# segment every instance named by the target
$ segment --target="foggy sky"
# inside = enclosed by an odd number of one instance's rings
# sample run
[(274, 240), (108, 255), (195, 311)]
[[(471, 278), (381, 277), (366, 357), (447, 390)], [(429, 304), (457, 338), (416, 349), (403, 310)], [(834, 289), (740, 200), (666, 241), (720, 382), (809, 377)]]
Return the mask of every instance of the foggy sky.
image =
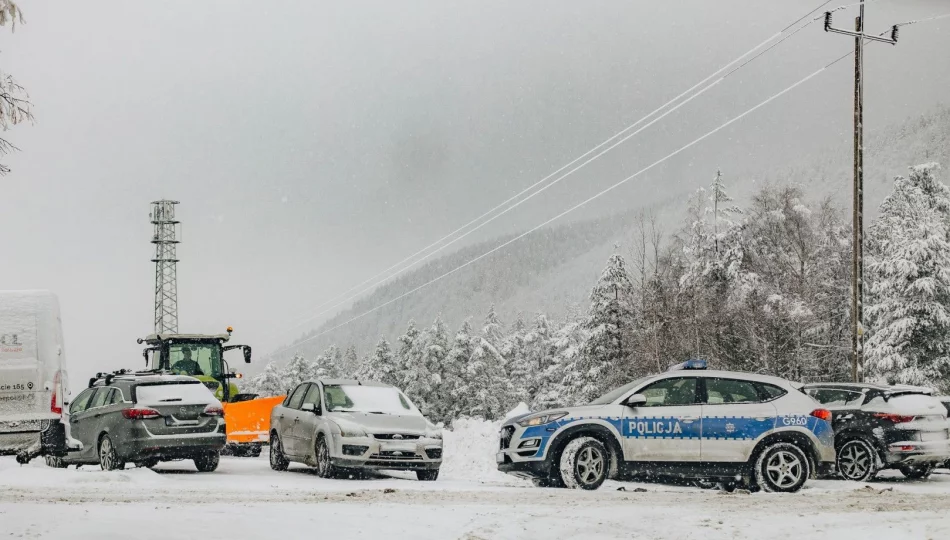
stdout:
[[(35, 105), (36, 125), (20, 125), (5, 135), (23, 151), (6, 159), (14, 172), (0, 181), (0, 289), (45, 288), (58, 292), (74, 382), (98, 370), (142, 365), (136, 338), (151, 332), (154, 277), (147, 203), (158, 198), (177, 198), (183, 227), (179, 272), (181, 331), (212, 333), (234, 325), (236, 341), (253, 345), (258, 358), (307, 329), (290, 327), (315, 306), (435, 240), (586, 151), (820, 4), (819, 0), (534, 1), (404, 2), (81, 2), (20, 0), (27, 23), (0, 33), (0, 66), (27, 88)], [(847, 61), (586, 210), (587, 215), (632, 207), (709, 182), (717, 167), (738, 175), (802, 159), (833, 141), (851, 137), (851, 62)], [(853, 45), (849, 38), (824, 33), (818, 22), (731, 79), (584, 170), (470, 238), (482, 239), (531, 227), (679, 147), (842, 54)], [(867, 53), (866, 121), (870, 130), (923, 112), (948, 99), (950, 20), (903, 28), (899, 46), (870, 45)], [(868, 28), (884, 30), (891, 23), (950, 11), (942, 0), (879, 0), (868, 5)], [(838, 14), (838, 25), (851, 26), (855, 12)]]

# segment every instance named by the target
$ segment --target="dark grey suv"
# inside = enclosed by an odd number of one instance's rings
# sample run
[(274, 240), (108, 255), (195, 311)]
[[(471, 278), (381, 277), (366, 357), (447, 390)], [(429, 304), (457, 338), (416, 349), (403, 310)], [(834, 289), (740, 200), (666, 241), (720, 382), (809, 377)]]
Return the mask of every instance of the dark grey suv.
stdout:
[(222, 405), (199, 380), (188, 376), (123, 374), (105, 376), (91, 381), (91, 386), (79, 394), (68, 406), (68, 436), (82, 443), (82, 448), (63, 457), (47, 457), (47, 464), (54, 467), (65, 467), (70, 464), (100, 464), (103, 470), (122, 469), (128, 461), (141, 466), (151, 467), (163, 460), (192, 459), (200, 472), (212, 472), (218, 467), (220, 451), (227, 440)]

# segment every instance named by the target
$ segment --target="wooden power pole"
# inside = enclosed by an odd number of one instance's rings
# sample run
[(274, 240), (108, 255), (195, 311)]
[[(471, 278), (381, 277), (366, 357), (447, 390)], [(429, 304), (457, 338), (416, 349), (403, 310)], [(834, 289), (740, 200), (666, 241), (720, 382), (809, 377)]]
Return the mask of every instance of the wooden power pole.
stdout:
[(863, 56), (865, 40), (893, 44), (897, 43), (897, 25), (892, 27), (890, 38), (868, 35), (864, 31), (865, 3), (861, 0), (854, 32), (832, 27), (832, 12), (825, 12), (825, 31), (853, 36), (855, 41), (854, 102), (853, 228), (852, 300), (852, 379), (856, 382), (860, 382), (864, 379), (863, 320), (863, 245), (864, 241), (863, 218), (863, 87), (864, 80), (863, 65)]

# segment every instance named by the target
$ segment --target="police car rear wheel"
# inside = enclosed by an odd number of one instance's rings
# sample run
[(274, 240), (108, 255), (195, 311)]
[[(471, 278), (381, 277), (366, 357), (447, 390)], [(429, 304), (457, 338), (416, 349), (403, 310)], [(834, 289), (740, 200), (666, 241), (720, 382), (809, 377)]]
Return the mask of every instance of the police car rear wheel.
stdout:
[(796, 445), (792, 443), (777, 443), (768, 447), (761, 453), (756, 461), (755, 470), (755, 477), (757, 485), (765, 492), (783, 492), (787, 493), (799, 491), (810, 475), (810, 464), (803, 451)]
[(567, 488), (593, 490), (598, 488), (606, 479), (609, 466), (609, 456), (604, 445), (596, 439), (589, 437), (581, 437), (568, 442), (561, 455), (559, 466), (562, 480)]

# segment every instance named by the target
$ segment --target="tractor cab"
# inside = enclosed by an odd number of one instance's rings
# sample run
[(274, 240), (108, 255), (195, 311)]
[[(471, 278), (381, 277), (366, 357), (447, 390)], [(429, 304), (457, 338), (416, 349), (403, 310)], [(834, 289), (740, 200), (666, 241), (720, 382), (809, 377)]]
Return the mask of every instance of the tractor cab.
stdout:
[(245, 363), (251, 363), (251, 347), (246, 345), (226, 345), (230, 339), (232, 330), (229, 326), (227, 334), (208, 335), (200, 334), (152, 334), (143, 339), (137, 340), (140, 345), (144, 343), (149, 346), (142, 352), (149, 371), (160, 371), (192, 376), (202, 381), (215, 395), (223, 403), (253, 399), (253, 395), (240, 395), (237, 386), (230, 380), (242, 377), (230, 369), (224, 357), (224, 352), (236, 349), (242, 350)]

